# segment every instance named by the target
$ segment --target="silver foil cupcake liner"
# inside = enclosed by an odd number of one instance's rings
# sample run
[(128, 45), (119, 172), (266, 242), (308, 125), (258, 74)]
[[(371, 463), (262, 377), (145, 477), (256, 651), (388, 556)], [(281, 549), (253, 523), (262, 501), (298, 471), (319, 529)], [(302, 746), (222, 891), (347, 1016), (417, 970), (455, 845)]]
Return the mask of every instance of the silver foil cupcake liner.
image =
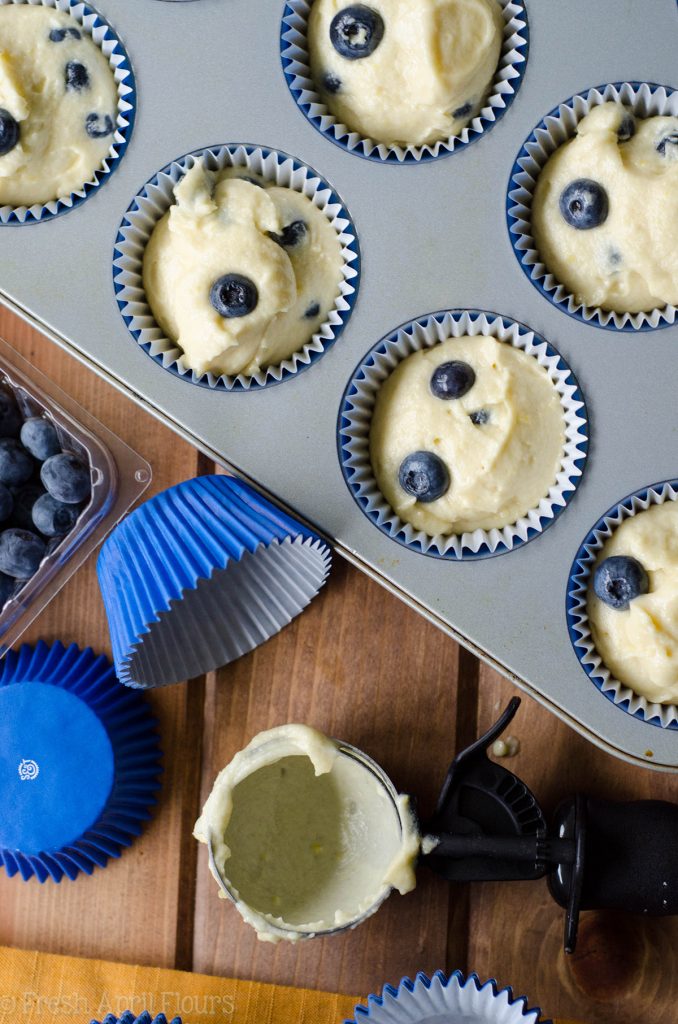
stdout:
[[(434, 313), (402, 325), (372, 348), (354, 371), (341, 403), (338, 425), (338, 451), (344, 477), (359, 507), (382, 532), (407, 547), (425, 554), (448, 559), (475, 559), (501, 554), (514, 549), (538, 536), (560, 515), (573, 496), (582, 476), (588, 452), (588, 420), (584, 399), (573, 373), (560, 354), (547, 342), (525, 326), (495, 313), (476, 310), (449, 310)], [(372, 415), (378, 391), (397, 364), (414, 352), (463, 335), (488, 335), (521, 349), (535, 358), (546, 370), (560, 397), (565, 423), (565, 441), (560, 469), (548, 493), (535, 508), (515, 522), (500, 529), (481, 530), (460, 534), (431, 536), (403, 521), (387, 503), (376, 482), (370, 461), (369, 438)]]
[(494, 979), (483, 983), (474, 972), (465, 977), (459, 970), (448, 976), (438, 970), (430, 979), (425, 973), (418, 973), (414, 981), (408, 978), (402, 979), (397, 988), (386, 984), (380, 996), (370, 995), (366, 1005), (356, 1006), (354, 1018), (343, 1024), (422, 1024), (447, 1021), (468, 1024), (554, 1024), (542, 1017), (540, 1008), (529, 1008), (526, 997), (515, 997), (510, 987), (500, 988)]
[(99, 47), (109, 62), (117, 85), (118, 101), (116, 126), (108, 155), (89, 181), (83, 183), (82, 187), (66, 196), (55, 199), (43, 204), (34, 204), (30, 206), (0, 206), (0, 225), (19, 225), (41, 222), (68, 211), (79, 205), (92, 195), (100, 185), (104, 183), (117, 167), (129, 144), (133, 129), (136, 110), (136, 88), (134, 75), (130, 59), (121, 41), (110, 24), (91, 6), (78, 0), (0, 0), (0, 6), (21, 3), (50, 7), (70, 14)]
[[(338, 338), (350, 317), (358, 295), (361, 263), (358, 239), (351, 217), (332, 186), (313, 169), (285, 153), (247, 144), (230, 144), (193, 151), (173, 161), (153, 176), (134, 198), (121, 223), (115, 243), (113, 261), (113, 279), (117, 303), (125, 323), (134, 340), (163, 368), (194, 384), (231, 391), (246, 391), (276, 384), (294, 376), (317, 361)], [(256, 374), (220, 375), (195, 372), (186, 365), (182, 350), (164, 334), (154, 317), (143, 288), (143, 258), (145, 247), (156, 224), (174, 202), (174, 187), (183, 176), (201, 157), (210, 171), (219, 171), (231, 166), (238, 166), (277, 184), (304, 194), (323, 212), (338, 234), (342, 247), (343, 267), (339, 293), (327, 319), (306, 344), (278, 365), (261, 369)]]
[(620, 101), (641, 119), (657, 115), (678, 115), (678, 93), (669, 87), (643, 82), (619, 82), (599, 86), (573, 96), (550, 111), (527, 138), (516, 158), (509, 180), (506, 208), (509, 237), (515, 254), (528, 279), (551, 302), (572, 317), (602, 328), (625, 331), (647, 331), (675, 324), (678, 312), (675, 306), (669, 305), (646, 312), (622, 313), (584, 305), (549, 272), (541, 260), (532, 234), (531, 215), (534, 193), (539, 176), (549, 157), (563, 144), (575, 136), (578, 124), (594, 107), (609, 101)]
[(462, 150), (492, 128), (500, 120), (512, 103), (522, 83), (529, 51), (529, 32), (524, 0), (499, 0), (504, 21), (504, 31), (499, 63), (486, 100), (479, 114), (457, 135), (422, 146), (401, 146), (378, 143), (351, 130), (330, 113), (321, 98), (311, 77), (307, 38), (307, 26), (312, 0), (286, 0), (282, 19), (280, 42), (283, 71), (290, 91), (297, 105), (313, 126), (330, 140), (348, 151), (373, 160), (401, 164), (435, 159)]
[(669, 480), (645, 487), (629, 495), (606, 512), (588, 533), (575, 557), (568, 579), (566, 606), (568, 631), (576, 655), (583, 669), (602, 695), (629, 714), (649, 724), (666, 729), (678, 730), (678, 705), (653, 703), (616, 679), (605, 666), (595, 646), (587, 612), (587, 597), (592, 568), (604, 544), (624, 521), (651, 506), (678, 500), (678, 480)]

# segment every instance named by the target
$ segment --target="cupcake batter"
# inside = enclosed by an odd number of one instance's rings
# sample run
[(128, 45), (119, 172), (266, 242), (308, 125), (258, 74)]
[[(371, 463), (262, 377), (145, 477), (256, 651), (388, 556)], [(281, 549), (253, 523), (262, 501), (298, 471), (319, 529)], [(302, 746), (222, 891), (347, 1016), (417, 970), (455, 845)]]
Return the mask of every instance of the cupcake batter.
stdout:
[[(534, 358), (511, 344), (480, 336), (451, 338), (431, 348), (415, 352), (400, 363), (378, 391), (370, 435), (370, 451), (373, 470), (381, 492), (400, 518), (430, 535), (459, 533), (505, 527), (537, 506), (555, 482), (561, 464), (565, 433), (564, 417), (558, 393), (548, 375)], [(457, 368), (456, 376), (448, 369), (450, 365)]]
[(371, 770), (343, 752), (335, 742), (305, 725), (286, 725), (258, 734), (220, 773), (195, 828), (195, 837), (206, 844), (211, 834), (216, 867), (235, 896), (237, 909), (264, 941), (292, 940), (355, 923), (384, 899), (393, 886), (404, 894), (415, 887), (414, 863), (419, 851), (419, 837), (406, 797), (398, 797), (397, 805)]
[(301, 193), (269, 183), (242, 168), (231, 168), (213, 175), (199, 160), (175, 186), (176, 202), (156, 225), (145, 250), (143, 265), (144, 288), (154, 316), (165, 334), (183, 350), (186, 364), (197, 373), (253, 374), (263, 367), (276, 365), (304, 346), (326, 319), (339, 294), (343, 263), (340, 238), (323, 212)]
[(44, 203), (70, 194), (89, 182), (109, 152), (114, 135), (117, 113), (117, 86), (107, 59), (80, 24), (68, 14), (42, 5), (10, 4), (0, 7), (0, 205), (18, 206)]
[(622, 104), (609, 102), (594, 108), (579, 124), (576, 137), (558, 148), (547, 162), (538, 179), (533, 205), (533, 236), (542, 261), (557, 280), (569, 289), (579, 303), (608, 310), (634, 313), (678, 303), (678, 249), (675, 242), (678, 231), (678, 117), (653, 117), (638, 121)]
[(313, 0), (308, 23), (308, 44), (312, 78), (330, 112), (350, 130), (380, 143), (419, 146), (457, 135), (479, 112), (487, 96), (498, 65), (503, 35), (503, 19), (498, 0), (372, 0), (367, 4), (348, 4), (343, 0)]
[(669, 500), (661, 505), (653, 505), (622, 522), (602, 548), (591, 578), (593, 582), (595, 569), (611, 556), (626, 556), (637, 560), (644, 569), (647, 577), (647, 591), (631, 599), (625, 608), (613, 608), (597, 597), (590, 585), (587, 608), (594, 643), (605, 665), (617, 680), (651, 701), (659, 703), (678, 703), (678, 503)]

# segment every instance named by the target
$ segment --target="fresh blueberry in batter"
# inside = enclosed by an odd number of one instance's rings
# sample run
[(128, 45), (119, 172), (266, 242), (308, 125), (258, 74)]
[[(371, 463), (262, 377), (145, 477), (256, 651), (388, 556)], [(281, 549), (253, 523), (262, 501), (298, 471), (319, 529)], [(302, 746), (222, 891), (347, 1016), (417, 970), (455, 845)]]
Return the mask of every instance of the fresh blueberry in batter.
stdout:
[(317, 302), (312, 302), (308, 307), (305, 312), (304, 317), (307, 319), (315, 319), (320, 313), (320, 304)]
[(342, 86), (341, 79), (336, 75), (332, 73), (326, 73), (322, 79), (322, 86), (325, 92), (331, 94), (335, 94), (339, 92)]
[(403, 490), (420, 502), (427, 503), (435, 501), (446, 493), (450, 485), (450, 475), (444, 463), (436, 454), (425, 451), (417, 451), (407, 456), (400, 465), (399, 472), (399, 483)]
[(258, 303), (258, 290), (253, 281), (243, 275), (235, 274), (227, 274), (217, 279), (212, 285), (210, 291), (210, 301), (213, 307), (219, 315), (225, 318), (236, 318), (246, 316), (254, 310)]
[(73, 453), (68, 452), (55, 455), (46, 460), (43, 464), (40, 471), (40, 478), (47, 491), (58, 501), (70, 504), (78, 504), (89, 497), (91, 488), (91, 479), (89, 466)]
[(480, 409), (471, 413), (469, 417), (472, 423), (477, 426), (486, 424), (490, 418), (490, 414), (488, 410), (484, 409)]
[(69, 61), (65, 67), (65, 82), (67, 91), (81, 91), (90, 87), (90, 79), (89, 74), (85, 65), (78, 61)]
[(296, 220), (283, 228), (281, 234), (277, 234), (273, 232), (269, 233), (271, 238), (284, 248), (292, 248), (300, 244), (305, 238), (307, 234), (307, 224), (302, 220)]
[(669, 156), (672, 158), (678, 157), (678, 131), (672, 131), (660, 139), (656, 145), (656, 151), (663, 157)]
[(32, 507), (32, 524), (42, 534), (47, 537), (58, 537), (66, 535), (74, 527), (80, 513), (80, 506), (57, 501), (51, 495), (43, 493), (34, 503)]
[(34, 575), (46, 552), (46, 547), (43, 540), (31, 531), (13, 528), (2, 531), (0, 535), (0, 572), (17, 579), (27, 579)]
[(43, 417), (31, 417), (23, 423), (20, 433), (20, 440), (29, 453), (42, 462), (53, 455), (58, 454), (61, 449), (56, 430), (53, 424)]
[(614, 609), (625, 610), (628, 606), (630, 601), (647, 592), (649, 588), (649, 582), (647, 574), (641, 563), (633, 557), (627, 556), (611, 556), (604, 560), (597, 568), (594, 575), (594, 591), (598, 598)]
[(474, 110), (474, 105), (471, 101), (467, 101), (467, 102), (455, 110), (454, 110), (452, 115), (455, 119), (459, 119), (467, 116)]
[(1, 438), (0, 443), (0, 482), (8, 486), (18, 486), (29, 480), (33, 473), (34, 465), (30, 456), (18, 441), (12, 438)]
[(4, 108), (0, 108), (0, 156), (3, 156), (10, 152), (18, 143), (20, 136), (20, 126), (13, 116)]
[(75, 28), (70, 27), (68, 28), (55, 28), (50, 31), (49, 36), (50, 41), (57, 43), (62, 42), (67, 38), (81, 39), (81, 34), (79, 30)]
[(636, 129), (636, 125), (635, 120), (632, 114), (627, 113), (622, 120), (620, 125), (617, 131), (617, 135), (620, 142), (624, 142), (629, 140), (635, 135)]
[(458, 359), (440, 364), (433, 372), (430, 382), (430, 390), (435, 397), (445, 400), (457, 399), (463, 397), (474, 385), (476, 378), (473, 368), (468, 364)]
[(110, 115), (102, 115), (95, 113), (91, 113), (86, 116), (85, 128), (88, 135), (92, 138), (101, 138), (114, 133), (114, 125)]
[(559, 202), (560, 211), (565, 221), (571, 226), (579, 230), (588, 230), (602, 225), (607, 218), (609, 210), (609, 204), (607, 192), (600, 184), (590, 179), (578, 179), (568, 184), (561, 194)]
[(362, 4), (353, 4), (338, 12), (332, 20), (329, 31), (331, 43), (339, 54), (349, 60), (361, 59), (370, 56), (381, 42), (384, 34), (384, 21), (374, 9)]
[(609, 260), (611, 267), (616, 268), (620, 266), (622, 262), (622, 255), (618, 250), (614, 249), (610, 249), (609, 254)]

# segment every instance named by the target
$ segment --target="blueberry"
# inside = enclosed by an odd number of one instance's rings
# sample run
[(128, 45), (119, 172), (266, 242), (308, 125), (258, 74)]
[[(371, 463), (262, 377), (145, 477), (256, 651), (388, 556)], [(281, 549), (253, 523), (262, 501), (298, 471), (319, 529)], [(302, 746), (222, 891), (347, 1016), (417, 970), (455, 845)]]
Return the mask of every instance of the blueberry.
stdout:
[(29, 482), (18, 490), (14, 498), (14, 504), (13, 525), (25, 529), (33, 530), (34, 525), (32, 514), (33, 507), (39, 498), (45, 495), (45, 491), (41, 484), (37, 482)]
[(20, 440), (26, 450), (35, 458), (42, 462), (53, 455), (59, 453), (61, 449), (56, 430), (50, 421), (42, 417), (31, 417), (24, 422), (20, 432)]
[(20, 137), (20, 126), (11, 113), (4, 108), (0, 108), (0, 156), (4, 156), (14, 149), (18, 142)]
[(669, 156), (672, 158), (678, 155), (678, 131), (672, 131), (660, 139), (656, 145), (656, 151), (663, 157)]
[(51, 457), (44, 462), (40, 471), (40, 478), (45, 488), (56, 500), (70, 504), (77, 504), (87, 499), (90, 495), (91, 483), (89, 466), (73, 453), (61, 453)]
[(568, 184), (561, 194), (559, 202), (560, 212), (567, 223), (579, 230), (588, 230), (602, 225), (607, 218), (609, 210), (609, 204), (607, 192), (601, 185), (590, 179), (578, 179)]
[(103, 138), (114, 133), (114, 124), (112, 118), (108, 115), (100, 115), (96, 113), (91, 113), (87, 115), (85, 123), (85, 129), (88, 135), (92, 138)]
[(0, 522), (5, 522), (12, 514), (14, 507), (14, 498), (11, 492), (6, 485), (0, 483)]
[(0, 608), (1, 610), (11, 597), (16, 587), (16, 580), (13, 578), (3, 573), (0, 573)]
[(43, 493), (35, 502), (32, 507), (32, 523), (43, 536), (52, 537), (65, 536), (74, 526), (80, 513), (80, 506), (72, 504), (66, 504), (55, 499), (49, 494)]
[(474, 105), (471, 101), (467, 101), (467, 102), (455, 110), (454, 110), (452, 115), (455, 119), (459, 119), (468, 116), (474, 110)]
[(629, 140), (635, 135), (636, 129), (635, 119), (631, 113), (626, 113), (621, 122), (617, 130), (617, 135), (620, 142), (624, 142)]
[(339, 92), (342, 86), (341, 79), (336, 75), (328, 71), (322, 78), (322, 87), (325, 92), (331, 94), (335, 94)]
[(57, 43), (59, 42), (63, 42), (66, 38), (81, 39), (81, 34), (79, 30), (70, 27), (68, 28), (55, 28), (50, 31), (49, 36), (50, 41)]
[(400, 465), (399, 472), (399, 483), (403, 490), (414, 497), (419, 501), (425, 503), (433, 502), (446, 493), (450, 485), (450, 475), (443, 461), (433, 453), (425, 451), (417, 451), (407, 456)]
[(617, 609), (626, 609), (630, 601), (643, 594), (647, 593), (649, 586), (648, 576), (642, 564), (633, 557), (625, 556), (612, 556), (604, 560), (597, 568), (594, 575), (594, 591), (598, 598), (611, 607)]
[(13, 528), (5, 530), (0, 534), (0, 571), (12, 577), (19, 579), (27, 579), (34, 575), (46, 552), (46, 547), (43, 540), (31, 531)]
[(317, 302), (312, 302), (308, 307), (305, 312), (304, 317), (307, 319), (315, 319), (320, 313), (320, 304)]
[(489, 422), (490, 414), (488, 410), (484, 409), (480, 409), (471, 413), (469, 417), (471, 421), (474, 425), (483, 425)]
[(445, 400), (457, 399), (463, 397), (474, 385), (476, 377), (474, 370), (470, 365), (462, 361), (455, 360), (440, 364), (434, 371), (430, 380), (430, 389), (435, 397)]
[(0, 443), (0, 481), (8, 486), (18, 486), (29, 480), (33, 473), (33, 460), (18, 441), (12, 438), (1, 438)]
[(285, 226), (280, 234), (270, 231), (269, 236), (281, 246), (285, 248), (291, 248), (300, 244), (305, 238), (307, 234), (307, 224), (302, 220), (296, 220)]
[(0, 386), (0, 437), (18, 437), (23, 420), (22, 416), (13, 393), (8, 388)]
[(210, 301), (213, 307), (219, 315), (225, 318), (236, 318), (246, 316), (254, 310), (258, 303), (258, 291), (256, 285), (247, 277), (237, 274), (227, 274), (217, 279), (212, 285), (210, 291)]
[(616, 268), (620, 266), (623, 261), (621, 253), (613, 248), (609, 250), (609, 260), (611, 267)]
[(90, 79), (89, 74), (85, 65), (78, 61), (69, 61), (65, 67), (65, 83), (67, 91), (81, 91), (90, 87)]
[(347, 7), (335, 15), (331, 22), (329, 32), (331, 43), (340, 56), (353, 60), (370, 56), (381, 42), (384, 34), (384, 22), (380, 15), (370, 7), (362, 4), (355, 4)]

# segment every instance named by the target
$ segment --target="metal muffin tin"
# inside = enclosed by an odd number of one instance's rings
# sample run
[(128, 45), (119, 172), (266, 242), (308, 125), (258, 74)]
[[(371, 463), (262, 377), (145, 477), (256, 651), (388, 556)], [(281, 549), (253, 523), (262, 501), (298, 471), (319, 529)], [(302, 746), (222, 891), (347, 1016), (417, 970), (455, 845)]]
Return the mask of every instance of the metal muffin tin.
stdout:
[[(281, 66), (279, 40), (284, 0), (215, 0), (170, 4), (141, 0), (101, 0), (98, 8), (120, 34), (135, 68), (139, 111), (132, 141), (117, 171), (80, 207), (50, 223), (0, 228), (0, 298), (207, 453), (242, 474), (335, 541), (339, 552), (508, 676), (599, 746), (637, 764), (678, 771), (678, 735), (632, 718), (604, 698), (581, 669), (568, 637), (565, 604), (568, 570), (584, 536), (607, 508), (638, 487), (676, 476), (675, 385), (678, 356), (678, 325), (647, 333), (606, 331), (573, 319), (545, 300), (526, 278), (511, 249), (505, 215), (507, 185), (515, 159), (526, 137), (550, 109), (571, 95), (605, 81), (644, 80), (675, 86), (678, 11), (674, 0), (619, 5), (618, 0), (530, 1), (530, 51), (525, 79), (513, 106), (491, 131), (454, 154), (418, 165), (399, 166), (364, 160), (332, 144), (301, 114), (288, 90)], [(588, 405), (592, 433), (588, 468), (578, 492), (555, 526), (517, 550), (483, 561), (452, 563), (408, 550), (382, 534), (358, 509), (342, 477), (337, 452), (337, 416), (344, 388), (366, 350), (401, 323), (435, 310), (464, 307), (491, 310), (527, 324), (561, 352), (579, 380)], [(119, 224), (134, 194), (158, 170), (186, 151), (227, 142), (251, 143), (285, 151), (317, 169), (337, 191), (355, 222), (362, 255), (362, 283), (354, 314), (340, 340), (314, 367), (279, 386), (247, 394), (210, 391), (179, 379), (153, 362), (132, 340), (117, 309), (112, 284), (112, 255)], [(426, 686), (426, 665), (415, 684)]]

